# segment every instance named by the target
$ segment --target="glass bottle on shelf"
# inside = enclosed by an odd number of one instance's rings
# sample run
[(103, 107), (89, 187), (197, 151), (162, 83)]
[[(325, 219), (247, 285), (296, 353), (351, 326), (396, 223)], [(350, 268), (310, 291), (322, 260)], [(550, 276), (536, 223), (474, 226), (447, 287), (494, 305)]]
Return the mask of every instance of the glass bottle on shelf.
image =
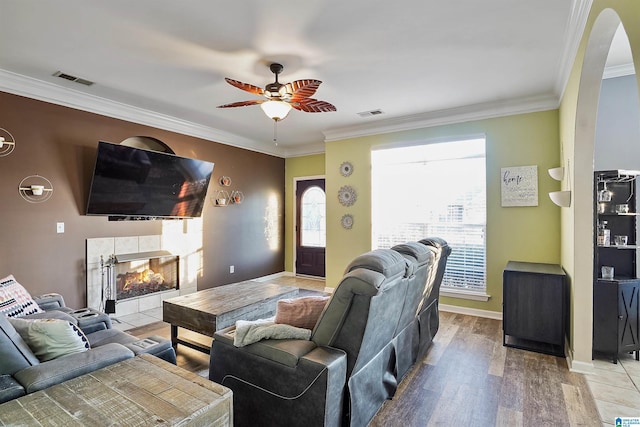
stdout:
[(607, 227), (607, 221), (602, 221), (598, 223), (598, 225), (597, 242), (598, 246), (609, 246), (610, 244), (610, 231)]
[(603, 180), (603, 189), (598, 192), (598, 202), (611, 202), (612, 197), (612, 193), (611, 191), (607, 189), (607, 182)]

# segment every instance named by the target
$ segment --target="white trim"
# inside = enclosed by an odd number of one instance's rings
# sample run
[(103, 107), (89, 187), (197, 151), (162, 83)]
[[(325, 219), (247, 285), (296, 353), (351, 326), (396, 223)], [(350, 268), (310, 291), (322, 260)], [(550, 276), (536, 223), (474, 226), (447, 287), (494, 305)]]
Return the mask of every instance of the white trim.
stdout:
[(502, 320), (502, 312), (498, 312), (486, 310), (470, 308), (451, 305), (445, 304), (439, 304), (438, 306), (440, 311), (448, 312), (467, 315), (492, 319), (498, 320)]
[(603, 75), (603, 80), (606, 79), (613, 78), (622, 77), (630, 75), (635, 75), (635, 68), (633, 63), (624, 64), (615, 66), (610, 66), (605, 68)]
[[(262, 282), (273, 280), (282, 277), (299, 277), (312, 280), (324, 281), (324, 279), (318, 278), (311, 276), (296, 275), (295, 273), (287, 271), (283, 271), (278, 273), (253, 279), (251, 279), (255, 281)], [(324, 292), (332, 295), (336, 288), (324, 286)]]
[(595, 369), (593, 363), (584, 362), (580, 361), (573, 360), (567, 355), (567, 361), (570, 372), (585, 374), (592, 374)]
[(595, 367), (593, 362), (588, 362), (572, 360), (574, 355), (569, 342), (565, 335), (565, 358), (570, 372), (585, 374), (593, 374)]
[(559, 105), (559, 97), (552, 94), (512, 100), (496, 101), (437, 111), (383, 120), (357, 125), (327, 130), (323, 132), (326, 142), (352, 138), (404, 131), (492, 118), (557, 109)]
[(582, 37), (592, 5), (593, 0), (573, 0), (572, 9), (565, 35), (563, 54), (559, 62), (559, 71), (555, 85), (555, 94), (561, 99), (565, 91)]
[(480, 301), (486, 302), (492, 297), (484, 292), (479, 292), (467, 290), (461, 290), (453, 288), (447, 288), (441, 287), (439, 295), (442, 297), (447, 297)]
[(283, 147), (284, 151), (284, 156), (287, 158), (307, 156), (317, 154), (325, 154), (325, 142), (313, 144), (308, 144), (300, 146), (287, 147)]
[(290, 272), (284, 271), (277, 273), (252, 279), (251, 280), (262, 282), (273, 280), (282, 277), (287, 277), (292, 276), (294, 275)]
[(22, 96), (50, 103), (149, 126), (249, 150), (280, 157), (284, 157), (283, 151), (280, 147), (274, 146), (266, 150), (262, 142), (256, 141), (210, 127), (141, 108), (136, 107), (40, 80), (27, 77), (0, 69), (0, 91)]

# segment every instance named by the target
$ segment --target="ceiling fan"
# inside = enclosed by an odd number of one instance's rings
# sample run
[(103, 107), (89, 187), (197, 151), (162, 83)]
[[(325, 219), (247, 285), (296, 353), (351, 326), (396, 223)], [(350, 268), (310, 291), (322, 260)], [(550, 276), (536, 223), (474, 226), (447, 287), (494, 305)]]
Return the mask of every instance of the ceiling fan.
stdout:
[(267, 84), (264, 89), (256, 86), (228, 78), (224, 79), (232, 86), (256, 95), (263, 96), (265, 99), (242, 101), (218, 106), (218, 108), (226, 108), (256, 105), (260, 105), (267, 116), (276, 122), (283, 120), (288, 114), (291, 108), (305, 112), (325, 112), (336, 111), (336, 107), (328, 102), (310, 98), (316, 91), (322, 82), (318, 80), (312, 79), (297, 80), (290, 83), (283, 84), (278, 81), (278, 76), (282, 71), (284, 67), (278, 63), (271, 63), (270, 70), (275, 74), (275, 82)]

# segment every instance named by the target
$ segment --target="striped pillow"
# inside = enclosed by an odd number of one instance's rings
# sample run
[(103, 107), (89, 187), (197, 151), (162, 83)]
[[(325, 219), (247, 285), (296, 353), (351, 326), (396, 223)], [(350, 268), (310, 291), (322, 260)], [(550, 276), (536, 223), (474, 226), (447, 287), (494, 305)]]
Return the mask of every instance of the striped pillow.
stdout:
[(28, 291), (20, 284), (16, 281), (13, 275), (9, 275), (0, 281), (0, 312), (8, 317), (21, 317), (31, 314), (44, 312), (32, 298)]

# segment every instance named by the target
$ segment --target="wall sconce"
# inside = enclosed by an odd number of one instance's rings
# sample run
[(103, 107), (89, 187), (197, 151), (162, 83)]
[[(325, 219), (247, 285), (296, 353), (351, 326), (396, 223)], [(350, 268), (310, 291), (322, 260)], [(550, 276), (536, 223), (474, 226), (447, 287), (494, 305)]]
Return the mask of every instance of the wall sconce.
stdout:
[(51, 182), (45, 177), (38, 175), (31, 175), (24, 178), (19, 185), (19, 195), (25, 200), (30, 203), (41, 203), (50, 199), (53, 194), (53, 187)]
[[(564, 190), (562, 191), (558, 191), (550, 192), (549, 196), (553, 203), (560, 207), (570, 207), (571, 203), (571, 190)], [(565, 175), (565, 167), (556, 167), (548, 170), (549, 175), (555, 180), (562, 181)], [(567, 163), (567, 173), (569, 168), (569, 163)], [(567, 174), (567, 178), (569, 181), (570, 176)], [(570, 188), (570, 181), (567, 186)]]
[(0, 128), (0, 157), (6, 156), (10, 154), (14, 150), (15, 146), (15, 139), (11, 133), (7, 129)]

